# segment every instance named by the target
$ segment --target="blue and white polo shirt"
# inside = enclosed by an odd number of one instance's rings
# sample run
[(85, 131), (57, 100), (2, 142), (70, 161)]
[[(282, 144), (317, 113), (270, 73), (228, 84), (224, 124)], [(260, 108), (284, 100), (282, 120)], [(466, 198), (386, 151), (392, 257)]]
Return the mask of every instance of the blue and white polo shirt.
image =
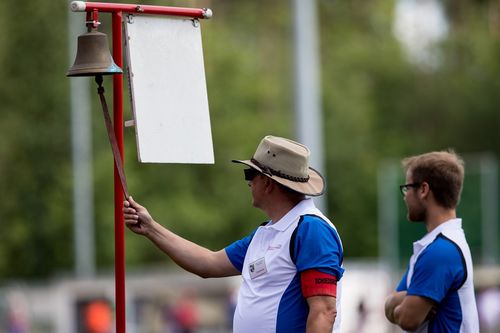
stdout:
[[(238, 333), (294, 333), (305, 332), (309, 308), (306, 300), (301, 294), (300, 272), (310, 269), (315, 269), (337, 276), (337, 295), (336, 299), (337, 313), (333, 332), (340, 332), (340, 308), (341, 280), (344, 270), (342, 266), (343, 252), (340, 238), (334, 226), (315, 206), (312, 199), (305, 199), (274, 224), (270, 221), (265, 225), (259, 227), (250, 235), (229, 245), (225, 250), (231, 262), (243, 275), (233, 322), (233, 332)], [(295, 242), (291, 250), (290, 241), (293, 233), (296, 228)]]
[(473, 266), (470, 251), (461, 224), (461, 219), (452, 219), (440, 225), (422, 238), (413, 244), (413, 252), (408, 269), (397, 288), (397, 291), (407, 291), (408, 295), (422, 296), (433, 300), (437, 305), (437, 313), (433, 319), (425, 322), (416, 332), (463, 333), (479, 333), (478, 316), (474, 292), (473, 279)]

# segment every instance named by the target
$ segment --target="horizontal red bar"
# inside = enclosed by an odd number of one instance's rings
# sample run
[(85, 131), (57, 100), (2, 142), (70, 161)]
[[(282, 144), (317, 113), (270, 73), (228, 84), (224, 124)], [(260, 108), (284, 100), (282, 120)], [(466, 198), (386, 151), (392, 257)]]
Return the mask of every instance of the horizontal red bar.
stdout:
[(85, 11), (87, 12), (95, 10), (102, 12), (119, 12), (132, 13), (155, 14), (160, 15), (181, 16), (204, 19), (212, 17), (212, 11), (209, 9), (173, 7), (159, 6), (136, 4), (105, 3), (96, 2), (73, 1), (70, 6), (71, 10), (75, 12), (81, 12)]

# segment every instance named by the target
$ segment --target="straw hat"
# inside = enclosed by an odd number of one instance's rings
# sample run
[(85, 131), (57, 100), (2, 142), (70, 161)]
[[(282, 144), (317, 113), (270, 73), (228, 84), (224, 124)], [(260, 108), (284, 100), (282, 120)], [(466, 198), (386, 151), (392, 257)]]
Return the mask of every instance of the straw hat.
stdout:
[(272, 136), (266, 136), (261, 141), (253, 157), (249, 160), (232, 160), (232, 162), (244, 164), (260, 172), (279, 183), (297, 192), (311, 196), (318, 196), (323, 194), (326, 186), (324, 179), (320, 173), (309, 166), (309, 158), (310, 152), (307, 147), (297, 142), (284, 138)]

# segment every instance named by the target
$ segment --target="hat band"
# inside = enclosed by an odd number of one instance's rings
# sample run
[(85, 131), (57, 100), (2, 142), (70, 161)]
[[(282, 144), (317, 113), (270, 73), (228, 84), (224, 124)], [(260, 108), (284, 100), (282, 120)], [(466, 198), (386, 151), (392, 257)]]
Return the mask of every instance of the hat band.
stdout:
[(252, 157), (251, 162), (253, 163), (260, 168), (261, 168), (263, 173), (267, 174), (272, 176), (272, 175), (289, 180), (296, 182), (300, 182), (304, 183), (309, 181), (310, 176), (304, 177), (300, 177), (292, 176), (285, 174), (280, 171), (275, 170), (271, 168), (264, 166)]

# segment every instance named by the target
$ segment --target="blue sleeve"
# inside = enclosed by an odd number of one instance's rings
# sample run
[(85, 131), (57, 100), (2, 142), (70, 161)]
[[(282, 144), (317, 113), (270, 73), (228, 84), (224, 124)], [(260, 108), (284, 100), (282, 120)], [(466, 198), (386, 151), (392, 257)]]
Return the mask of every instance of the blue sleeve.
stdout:
[(226, 253), (229, 259), (235, 268), (241, 272), (243, 267), (244, 261), (248, 247), (254, 235), (258, 228), (257, 228), (248, 236), (242, 239), (236, 241), (231, 244), (225, 248)]
[(397, 292), (404, 291), (408, 290), (407, 289), (407, 283), (408, 269), (407, 269), (398, 285), (396, 289)]
[(318, 217), (314, 216), (304, 216), (302, 221), (299, 225), (297, 231), (295, 247), (294, 249), (295, 253), (297, 271), (301, 272), (310, 269), (316, 269), (325, 273), (335, 275), (339, 281), (345, 271), (342, 267), (343, 255), (343, 250), (339, 236), (334, 228), (325, 221)]
[(414, 268), (414, 272), (408, 290), (408, 294), (426, 297), (438, 302), (442, 301), (450, 289), (458, 289), (464, 282), (466, 275), (462, 254), (458, 246), (450, 240), (442, 236), (438, 236), (422, 253), (418, 258)]

